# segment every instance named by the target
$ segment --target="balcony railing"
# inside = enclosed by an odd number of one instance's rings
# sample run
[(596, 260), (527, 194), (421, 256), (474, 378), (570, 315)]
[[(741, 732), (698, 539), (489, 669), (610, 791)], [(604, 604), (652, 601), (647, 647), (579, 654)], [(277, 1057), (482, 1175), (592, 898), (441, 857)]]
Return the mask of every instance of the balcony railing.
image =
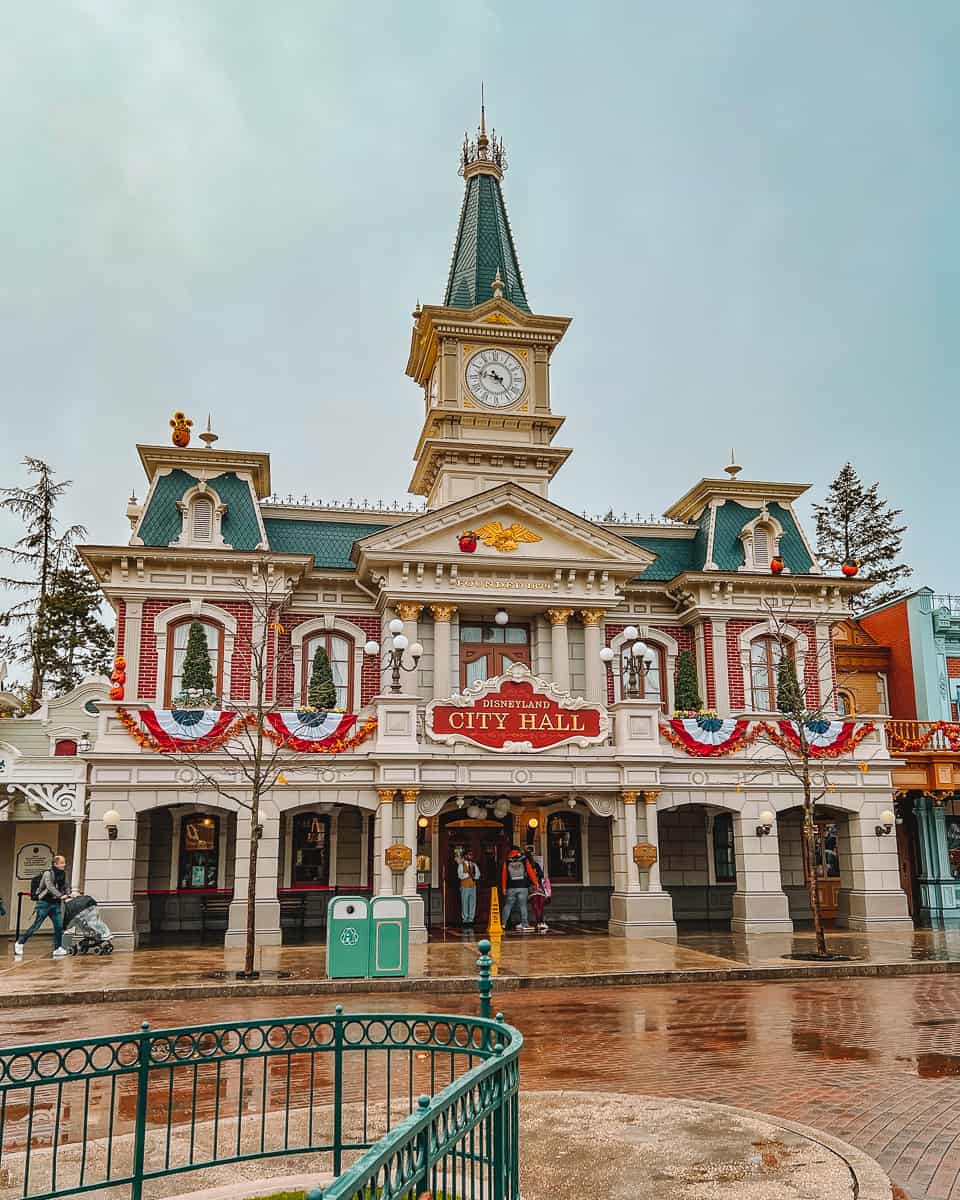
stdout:
[(888, 746), (891, 752), (903, 754), (937, 751), (955, 752), (960, 753), (960, 723), (940, 721), (924, 721), (892, 720), (886, 725)]
[(941, 610), (945, 610), (952, 616), (960, 616), (960, 595), (945, 595), (923, 594), (919, 598), (920, 611), (928, 614)]

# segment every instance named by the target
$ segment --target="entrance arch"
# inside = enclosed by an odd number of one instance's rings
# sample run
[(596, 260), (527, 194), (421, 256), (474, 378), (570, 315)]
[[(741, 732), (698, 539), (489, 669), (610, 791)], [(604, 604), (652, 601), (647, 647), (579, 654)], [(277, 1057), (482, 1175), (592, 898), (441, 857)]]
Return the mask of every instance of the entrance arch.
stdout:
[(660, 810), (658, 814), (658, 833), (660, 852), (662, 887), (671, 895), (675, 923), (691, 928), (728, 931), (733, 913), (733, 896), (737, 887), (737, 866), (734, 824), (735, 813), (731, 810), (701, 802)]

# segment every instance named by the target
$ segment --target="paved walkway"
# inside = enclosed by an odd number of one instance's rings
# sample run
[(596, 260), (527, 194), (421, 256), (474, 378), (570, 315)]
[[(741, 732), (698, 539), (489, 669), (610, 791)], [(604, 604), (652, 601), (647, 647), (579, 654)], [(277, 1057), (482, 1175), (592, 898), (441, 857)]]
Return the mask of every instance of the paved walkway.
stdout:
[[(509, 934), (495, 944), (493, 954), (502, 988), (675, 982), (960, 972), (960, 932), (911, 931), (872, 935), (828, 934), (830, 951), (851, 956), (852, 962), (823, 965), (789, 960), (788, 954), (813, 950), (813, 934), (738, 936), (727, 934), (683, 934), (678, 945), (649, 939), (610, 938), (603, 933), (549, 931), (545, 936)], [(237, 993), (267, 995), (309, 995), (408, 988), (415, 991), (458, 992), (475, 985), (477, 942), (465, 938), (410, 947), (410, 979), (399, 985), (395, 980), (335, 982), (325, 980), (326, 950), (317, 944), (261, 950), (257, 965), (264, 975), (256, 985), (226, 977), (243, 966), (243, 953), (220, 946), (148, 948), (105, 958), (90, 956), (51, 960), (48, 940), (38, 938), (28, 943), (22, 962), (14, 960), (11, 943), (0, 954), (0, 1008), (35, 1003), (36, 994), (62, 994), (66, 1002), (87, 1003), (108, 999), (165, 998), (202, 998)]]
[[(524, 1092), (572, 1090), (714, 1101), (802, 1123), (841, 1138), (873, 1157), (914, 1200), (960, 1200), (960, 979), (948, 975), (907, 978), (753, 983), (521, 991), (497, 995), (496, 1004), (526, 1035), (522, 1063)], [(326, 1011), (334, 999), (232, 997), (189, 1004), (167, 1001), (11, 1010), (0, 1013), (0, 1043), (7, 1045), (136, 1029), (146, 1019), (155, 1027)], [(341, 996), (347, 1011), (476, 1009), (474, 999), (405, 995)]]

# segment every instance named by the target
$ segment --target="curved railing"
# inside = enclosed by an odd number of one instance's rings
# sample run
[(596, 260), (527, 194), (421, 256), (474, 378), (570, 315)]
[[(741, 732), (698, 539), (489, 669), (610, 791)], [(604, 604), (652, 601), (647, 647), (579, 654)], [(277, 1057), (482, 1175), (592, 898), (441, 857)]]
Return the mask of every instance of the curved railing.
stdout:
[[(246, 1021), (153, 1031), (146, 1025), (135, 1034), (0, 1049), (0, 1191), (36, 1200), (125, 1186), (139, 1200), (148, 1181), (237, 1162), (280, 1156), (311, 1155), (304, 1168), (335, 1179), (322, 1186), (323, 1200), (411, 1200), (425, 1192), (442, 1200), (518, 1200), (518, 1106), (520, 1033), (499, 1018), (431, 1014), (345, 1013), (339, 1006), (333, 1014), (266, 1021)], [(489, 1012), (489, 957), (481, 957), (481, 1011)]]

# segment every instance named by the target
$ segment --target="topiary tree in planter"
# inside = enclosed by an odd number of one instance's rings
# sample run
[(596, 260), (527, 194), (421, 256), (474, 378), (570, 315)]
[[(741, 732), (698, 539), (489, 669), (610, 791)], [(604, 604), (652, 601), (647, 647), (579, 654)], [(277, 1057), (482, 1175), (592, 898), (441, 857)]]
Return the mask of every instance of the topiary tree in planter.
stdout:
[(329, 710), (336, 708), (337, 696), (331, 665), (325, 648), (321, 645), (317, 649), (313, 659), (311, 675), (308, 687), (308, 701), (311, 706), (318, 709)]
[(788, 654), (783, 653), (779, 662), (777, 672), (777, 684), (776, 701), (778, 709), (783, 713), (791, 715), (804, 709), (804, 701), (797, 675), (795, 662)]
[(699, 692), (696, 665), (691, 651), (684, 650), (679, 654), (675, 687), (675, 709), (682, 711), (700, 711), (703, 707), (703, 701)]
[(186, 707), (190, 703), (197, 707), (201, 707), (215, 700), (215, 688), (208, 645), (204, 628), (200, 622), (195, 621), (190, 624), (179, 695), (176, 699)]

